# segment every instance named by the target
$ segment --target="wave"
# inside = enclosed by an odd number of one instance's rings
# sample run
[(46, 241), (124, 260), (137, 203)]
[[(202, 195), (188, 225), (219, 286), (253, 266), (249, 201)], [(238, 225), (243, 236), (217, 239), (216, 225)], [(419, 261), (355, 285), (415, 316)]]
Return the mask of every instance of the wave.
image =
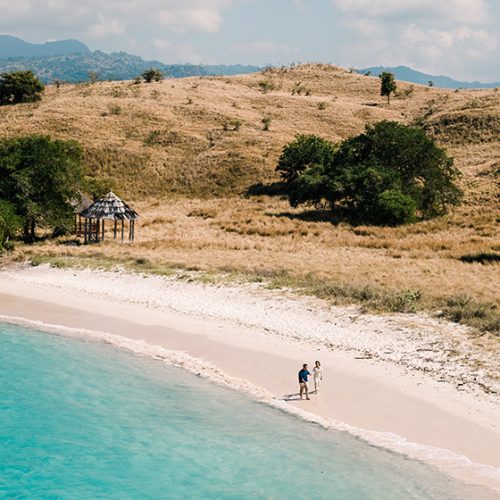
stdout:
[(103, 342), (140, 355), (163, 361), (173, 367), (181, 368), (221, 386), (244, 393), (259, 402), (308, 422), (317, 424), (326, 429), (345, 432), (375, 447), (384, 449), (434, 466), (443, 472), (457, 479), (484, 486), (500, 492), (500, 468), (472, 462), (469, 458), (446, 449), (415, 443), (393, 433), (376, 431), (360, 428), (310, 413), (288, 404), (286, 400), (277, 398), (268, 391), (245, 380), (230, 376), (208, 361), (194, 357), (183, 351), (170, 350), (161, 346), (150, 344), (142, 340), (137, 340), (101, 331), (69, 327), (41, 322), (20, 317), (0, 315), (0, 321), (52, 333)]

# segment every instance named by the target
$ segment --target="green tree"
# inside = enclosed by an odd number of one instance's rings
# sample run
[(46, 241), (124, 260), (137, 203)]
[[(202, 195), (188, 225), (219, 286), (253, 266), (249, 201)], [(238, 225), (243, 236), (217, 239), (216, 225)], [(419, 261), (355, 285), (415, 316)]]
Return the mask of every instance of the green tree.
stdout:
[(52, 227), (59, 230), (71, 224), (73, 212), (71, 202), (79, 198), (79, 190), (82, 182), (81, 149), (77, 142), (72, 141), (52, 140), (47, 136), (33, 135), (24, 137), (0, 140), (0, 198), (9, 202), (15, 207), (16, 214), (22, 218), (24, 236), (27, 241), (34, 242), (36, 226)]
[(289, 185), (296, 180), (300, 174), (308, 168), (317, 165), (323, 166), (327, 162), (331, 161), (335, 152), (335, 147), (333, 143), (314, 135), (297, 135), (294, 141), (285, 146), (279, 159), (276, 169), (281, 175), (284, 181)]
[(459, 173), (450, 157), (428, 137), (422, 129), (407, 126), (391, 121), (383, 121), (366, 128), (364, 133), (343, 142), (340, 146), (333, 162), (328, 165), (328, 177), (337, 178), (349, 186), (347, 175), (354, 175), (353, 172), (360, 172), (368, 168), (373, 168), (382, 173), (386, 181), (379, 186), (383, 190), (396, 187), (414, 199), (418, 210), (424, 218), (444, 214), (447, 206), (458, 203), (462, 193), (455, 184)]
[(161, 70), (157, 68), (150, 68), (142, 73), (142, 76), (144, 80), (148, 83), (157, 82), (161, 81), (164, 77), (164, 76)]
[(397, 86), (394, 74), (388, 72), (384, 72), (380, 75), (381, 85), (381, 91), (380, 89), (381, 96), (386, 96), (387, 98), (388, 105), (390, 105), (390, 98), (391, 94), (396, 92)]
[(16, 214), (14, 205), (4, 200), (0, 200), (0, 250), (10, 248), (12, 244), (10, 240), (16, 236), (22, 225), (22, 219), (18, 216)]
[[(321, 204), (327, 203), (331, 208), (340, 210), (356, 221), (391, 225), (414, 221), (416, 217), (427, 218), (445, 213), (448, 205), (459, 203), (461, 192), (455, 184), (458, 173), (451, 158), (419, 129), (405, 126), (395, 122), (384, 121), (368, 127), (364, 133), (344, 141), (336, 148), (333, 144), (314, 136), (309, 136), (308, 143), (324, 146), (320, 148), (299, 148), (300, 156), (296, 152), (292, 158), (299, 158), (295, 163), (284, 163), (285, 168), (277, 164), (287, 185), (289, 201), (294, 206), (304, 203)], [(298, 143), (297, 139), (284, 149), (294, 151)], [(325, 152), (324, 156), (318, 155), (318, 149)]]
[(35, 102), (40, 100), (45, 88), (44, 86), (32, 71), (13, 71), (15, 72), (3, 73), (0, 76), (0, 105), (4, 105), (22, 103)]

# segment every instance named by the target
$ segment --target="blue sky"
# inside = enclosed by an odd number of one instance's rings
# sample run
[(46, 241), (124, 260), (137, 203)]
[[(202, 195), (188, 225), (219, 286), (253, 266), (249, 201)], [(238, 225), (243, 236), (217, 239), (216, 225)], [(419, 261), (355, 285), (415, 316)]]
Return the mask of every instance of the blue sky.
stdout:
[(109, 51), (122, 50), (167, 63), (243, 63), (260, 65), (296, 62), (329, 62), (348, 67), (363, 67), (375, 65), (406, 65), (434, 74), (446, 74), (459, 79), (490, 81), (500, 81), (500, 0), (78, 0), (0, 0), (0, 32), (16, 35), (33, 42), (67, 38), (78, 38), (94, 49)]

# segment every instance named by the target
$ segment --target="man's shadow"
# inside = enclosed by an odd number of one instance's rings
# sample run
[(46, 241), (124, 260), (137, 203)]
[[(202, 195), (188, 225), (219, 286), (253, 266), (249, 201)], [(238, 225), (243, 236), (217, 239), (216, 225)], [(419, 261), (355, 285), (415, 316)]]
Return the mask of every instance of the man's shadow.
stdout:
[(291, 394), (282, 396), (281, 400), (285, 402), (294, 401), (300, 401), (300, 393), (295, 393), (297, 394)]

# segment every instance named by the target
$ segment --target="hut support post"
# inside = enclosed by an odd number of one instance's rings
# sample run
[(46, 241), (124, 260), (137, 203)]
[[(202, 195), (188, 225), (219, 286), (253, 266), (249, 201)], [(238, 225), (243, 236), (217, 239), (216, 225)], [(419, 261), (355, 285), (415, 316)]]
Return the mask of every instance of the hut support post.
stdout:
[(101, 235), (101, 240), (104, 241), (105, 235), (105, 220), (103, 219), (102, 218)]
[(124, 239), (124, 221), (122, 218), (121, 231), (121, 240), (123, 243)]
[(87, 220), (85, 217), (84, 222), (84, 243), (87, 244)]
[(117, 237), (117, 222), (118, 221), (114, 220), (114, 237), (115, 241)]

